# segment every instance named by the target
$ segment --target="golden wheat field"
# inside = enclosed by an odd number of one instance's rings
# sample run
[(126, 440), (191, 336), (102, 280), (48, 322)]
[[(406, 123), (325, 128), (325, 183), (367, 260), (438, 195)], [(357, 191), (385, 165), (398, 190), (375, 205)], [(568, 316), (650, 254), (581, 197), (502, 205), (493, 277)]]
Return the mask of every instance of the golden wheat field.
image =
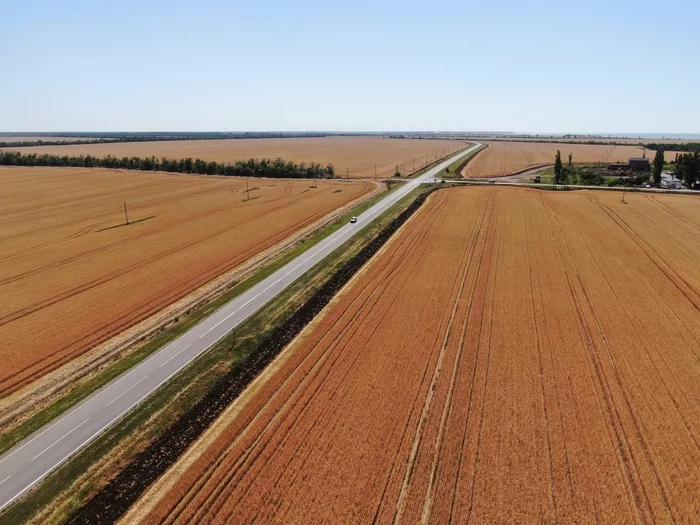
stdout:
[(616, 143), (626, 145), (632, 145), (656, 143), (659, 144), (680, 144), (696, 142), (699, 139), (665, 138), (655, 138), (643, 137), (631, 138), (627, 137), (617, 138), (612, 136), (608, 137), (595, 136), (591, 137), (575, 137), (571, 138), (558, 136), (551, 136), (503, 136), (499, 137), (489, 136), (469, 136), (470, 139), (489, 142), (495, 138), (512, 142), (519, 141), (529, 142), (534, 141), (554, 142), (567, 144), (571, 142), (578, 143), (594, 142), (609, 143)]
[(281, 158), (285, 161), (326, 164), (333, 164), (337, 176), (342, 177), (348, 175), (352, 178), (374, 178), (376, 165), (377, 178), (393, 177), (397, 166), (403, 175), (467, 146), (465, 141), (420, 139), (394, 139), (379, 137), (325, 137), (312, 138), (201, 140), (120, 143), (56, 146), (45, 146), (21, 148), (21, 153), (47, 153), (59, 155), (85, 155), (122, 157), (126, 156), (184, 158), (189, 157), (220, 162), (230, 162), (252, 158)]
[[(312, 189), (308, 181), (272, 179), (247, 179), (91, 169), (0, 167), (0, 349), (1, 355), (0, 396), (4, 396), (65, 363), (226, 272), (269, 249), (342, 206), (374, 190), (374, 182), (321, 181)], [(125, 202), (130, 224), (125, 226)]]
[(527, 189), (480, 187), (438, 191), (304, 333), (222, 418), (134, 507), (126, 519), (148, 523), (661, 523), (696, 523), (700, 518), (700, 280), (696, 269), (700, 254), (700, 199), (686, 196), (628, 194), (626, 205), (615, 192), (549, 192)]
[[(626, 163), (629, 157), (640, 157), (644, 155), (648, 158), (653, 159), (656, 152), (632, 146), (544, 143), (522, 142), (484, 142), (489, 146), (471, 159), (462, 172), (463, 176), (469, 178), (486, 178), (512, 174), (528, 168), (546, 165), (553, 165), (557, 149), (561, 152), (563, 162), (567, 163), (569, 153), (573, 155), (573, 163), (612, 163), (621, 162)], [(665, 152), (666, 161), (674, 160), (676, 152)]]

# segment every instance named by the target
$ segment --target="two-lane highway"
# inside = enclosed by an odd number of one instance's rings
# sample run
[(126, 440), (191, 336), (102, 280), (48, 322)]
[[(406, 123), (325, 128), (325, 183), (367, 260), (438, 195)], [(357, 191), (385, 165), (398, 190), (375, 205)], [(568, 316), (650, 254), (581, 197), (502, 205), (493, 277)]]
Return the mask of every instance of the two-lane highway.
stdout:
[(0, 510), (4, 509), (39, 483), (45, 476), (126, 414), (181, 370), (334, 250), (419, 185), (428, 181), (456, 160), (470, 154), (481, 145), (477, 144), (431, 169), (421, 176), (409, 181), (358, 216), (358, 223), (346, 225), (265, 279), (218, 310), (209, 317), (135, 367), (91, 395), (56, 421), (43, 428), (0, 457)]

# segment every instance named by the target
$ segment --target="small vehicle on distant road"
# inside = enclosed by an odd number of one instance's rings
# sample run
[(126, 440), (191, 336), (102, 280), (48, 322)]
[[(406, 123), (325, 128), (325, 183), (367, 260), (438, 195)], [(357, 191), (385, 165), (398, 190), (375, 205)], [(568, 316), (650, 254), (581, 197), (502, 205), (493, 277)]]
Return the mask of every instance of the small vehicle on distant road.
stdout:
[(350, 222), (351, 223), (355, 223), (357, 222), (357, 218), (358, 217), (355, 216), (351, 217)]
[(488, 184), (495, 184), (495, 180), (492, 178), (488, 180)]

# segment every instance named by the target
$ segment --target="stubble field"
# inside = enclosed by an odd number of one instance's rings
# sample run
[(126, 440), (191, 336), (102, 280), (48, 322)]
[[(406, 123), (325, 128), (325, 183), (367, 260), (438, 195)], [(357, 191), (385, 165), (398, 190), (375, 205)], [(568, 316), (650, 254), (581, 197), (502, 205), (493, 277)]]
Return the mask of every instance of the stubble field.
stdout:
[(586, 137), (566, 138), (559, 136), (549, 136), (515, 137), (505, 136), (499, 137), (479, 136), (470, 136), (467, 138), (482, 141), (490, 142), (495, 138), (512, 142), (518, 141), (525, 142), (535, 141), (556, 142), (566, 144), (571, 142), (582, 143), (590, 142), (613, 143), (634, 145), (654, 143), (661, 144), (677, 144), (698, 142), (698, 139), (651, 138), (647, 137), (629, 138), (603, 137)]
[[(89, 169), (46, 168), (0, 168), (0, 350), (3, 364), (0, 370), (0, 398), (54, 369), (228, 271), (259, 255), (340, 207), (374, 190), (372, 182), (318, 181), (318, 188), (310, 188), (310, 181), (225, 178)], [(130, 225), (125, 226), (123, 203), (127, 202)]]
[[(519, 142), (490, 142), (488, 147), (476, 155), (467, 165), (462, 172), (463, 176), (469, 178), (486, 178), (512, 174), (528, 168), (546, 165), (553, 165), (557, 150), (561, 151), (562, 159), (565, 164), (568, 160), (568, 154), (573, 153), (573, 163), (610, 163), (621, 162), (626, 163), (629, 157), (640, 157), (645, 153), (647, 158), (653, 159), (656, 152), (632, 146), (541, 143)], [(666, 161), (672, 161), (675, 157), (675, 152), (665, 152)]]
[(325, 137), (318, 138), (203, 140), (171, 141), (30, 147), (20, 149), (23, 154), (35, 153), (39, 154), (46, 153), (60, 155), (90, 155), (100, 157), (109, 155), (120, 158), (125, 156), (183, 158), (189, 157), (218, 162), (230, 162), (252, 158), (281, 158), (285, 161), (302, 162), (315, 162), (322, 165), (334, 164), (336, 176), (345, 177), (348, 173), (351, 178), (374, 178), (376, 164), (378, 179), (394, 176), (397, 164), (401, 172), (405, 174), (450, 153), (466, 147), (465, 141), (418, 139), (393, 139), (378, 137)]
[(620, 523), (697, 522), (700, 518), (700, 280), (695, 269), (700, 253), (700, 200), (683, 196), (628, 194), (625, 205), (615, 193), (574, 192), (558, 193), (524, 189), (483, 187), (438, 191), (324, 313), (139, 502), (125, 519), (129, 522), (342, 523), (526, 523), (587, 522)]

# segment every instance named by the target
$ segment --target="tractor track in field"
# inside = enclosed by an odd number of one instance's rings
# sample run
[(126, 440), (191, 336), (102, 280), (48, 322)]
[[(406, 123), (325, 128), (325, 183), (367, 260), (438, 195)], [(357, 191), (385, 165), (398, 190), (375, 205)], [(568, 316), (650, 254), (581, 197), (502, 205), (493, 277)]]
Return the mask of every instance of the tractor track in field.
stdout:
[[(122, 332), (126, 329), (146, 319), (158, 311), (220, 275), (233, 269), (256, 254), (268, 249), (302, 229), (319, 220), (335, 209), (335, 205), (326, 205), (270, 236), (246, 247), (234, 257), (215, 265), (197, 274), (188, 276), (162, 294), (143, 301), (129, 312), (129, 316), (116, 319), (102, 326), (97, 330), (86, 331), (62, 346), (56, 346), (51, 353), (40, 357), (32, 362), (9, 373), (0, 382), (0, 397), (13, 392), (32, 382), (35, 378), (63, 365), (93, 346)], [(186, 242), (126, 265), (38, 302), (0, 316), (0, 327), (34, 314), (120, 278), (142, 270), (158, 262), (177, 255), (218, 237), (228, 235), (240, 228), (301, 203), (313, 197), (313, 193), (299, 193), (289, 201), (290, 191), (286, 186), (281, 195), (270, 200), (279, 203), (273, 208), (246, 219), (240, 220)], [(73, 256), (1, 281), (0, 285), (12, 283), (24, 278), (34, 278), (42, 272), (71, 264), (89, 255), (96, 255), (118, 247), (128, 246), (130, 242), (149, 238), (153, 235), (165, 233), (172, 230), (172, 225), (168, 225)], [(208, 217), (220, 211), (215, 209), (196, 215), (201, 218)], [(364, 182), (365, 187), (372, 183)]]
[[(29, 366), (19, 370), (5, 378), (0, 384), (0, 397), (31, 382), (35, 377), (64, 364), (99, 341), (108, 339), (129, 327), (147, 318), (155, 312), (216, 277), (240, 264), (256, 253), (270, 247), (299, 229), (325, 216), (329, 210), (325, 209), (300, 223), (292, 225), (273, 237), (268, 238), (250, 247), (234, 259), (180, 283), (178, 287), (172, 289), (165, 295), (141, 304), (128, 319), (106, 326), (99, 332), (88, 333), (68, 345), (57, 349), (51, 354)], [(107, 275), (19, 312), (0, 317), (0, 326), (48, 307), (56, 303), (144, 267), (165, 257), (169, 256), (214, 237), (224, 234), (243, 224), (255, 221), (259, 216), (226, 228), (223, 232), (216, 232), (191, 242), (166, 251)], [(12, 380), (30, 369), (36, 369), (32, 375), (13, 382)], [(45, 363), (37, 369), (39, 363)]]
[[(679, 232), (643, 227), (648, 217), (677, 224), (677, 218), (640, 195), (629, 196), (629, 207), (616, 204), (619, 196), (581, 192), (542, 193), (535, 190), (483, 186), (439, 192), (346, 287), (276, 363), (130, 511), (127, 518), (149, 523), (220, 522), (238, 523), (356, 521), (380, 524), (471, 522), (478, 523), (612, 521), (645, 523), (690, 521), (700, 510), (694, 497), (700, 476), (684, 467), (700, 459), (696, 408), (698, 396), (697, 311), (651, 258), (669, 259)], [(674, 265), (685, 283), (697, 284), (685, 265)], [(687, 253), (700, 255), (700, 243), (688, 240)], [(700, 216), (691, 206), (682, 208), (692, 222)], [(616, 215), (643, 238), (635, 240)], [(654, 316), (655, 304), (664, 312)]]
[[(249, 459), (254, 450), (260, 451), (259, 445), (262, 441), (262, 437), (273, 424), (287, 420), (285, 427), (290, 428), (293, 423), (291, 410), (283, 410), (290, 405), (294, 405), (295, 399), (307, 392), (313, 382), (317, 379), (329, 356), (341, 337), (347, 334), (344, 330), (340, 335), (331, 341), (328, 349), (312, 359), (309, 368), (304, 374), (301, 363), (291, 371), (289, 377), (302, 373), (301, 377), (297, 379), (298, 384), (295, 388), (288, 378), (282, 386), (291, 388), (290, 396), (286, 397), (281, 408), (275, 409), (275, 416), (266, 424), (255, 441), (249, 444), (234, 465), (226, 469), (226, 474), (224, 478), (216, 482), (214, 490), (208, 495), (205, 502), (216, 501), (226, 486), (229, 486), (234, 479), (238, 479), (248, 471), (252, 465)], [(354, 314), (353, 319), (360, 314), (363, 318), (369, 315), (366, 311), (361, 312), (361, 308), (366, 306), (379, 295), (379, 288), (384, 289), (388, 288), (388, 282), (382, 282), (361, 305)], [(336, 356), (334, 361), (327, 365), (325, 378), (316, 382), (314, 391), (318, 391), (327, 377), (328, 371), (332, 369), (339, 356)], [(203, 518), (199, 513), (193, 516), (187, 516), (187, 520)], [(262, 407), (266, 410), (272, 402), (277, 401), (276, 396)], [(218, 506), (214, 505), (208, 510), (215, 513)], [(288, 432), (283, 435), (283, 443), (289, 438)], [(208, 471), (211, 475), (217, 469), (211, 467)], [(247, 462), (247, 468), (242, 471), (242, 465)], [(298, 418), (302, 414), (297, 411), (294, 415)], [(346, 330), (350, 330), (350, 325), (346, 324)], [(394, 267), (400, 267), (399, 260)], [(357, 325), (351, 331), (357, 332)], [(196, 495), (196, 491), (191, 491), (190, 494)], [(377, 305), (375, 300), (370, 306)], [(263, 410), (259, 410), (256, 415), (260, 414)], [(251, 462), (256, 462), (256, 456)], [(237, 444), (232, 442), (231, 447)], [(387, 281), (393, 279), (389, 277)], [(338, 320), (333, 325), (337, 325)]]
[(387, 226), (363, 249), (331, 276), (329, 280), (286, 321), (271, 332), (251, 354), (235, 366), (207, 393), (203, 399), (181, 417), (159, 438), (142, 453), (113, 481), (71, 519), (70, 524), (115, 522), (149, 485), (159, 477), (206, 429), (244, 389), (303, 329), (330, 301), (333, 297), (423, 203), (428, 195), (424, 193)]

